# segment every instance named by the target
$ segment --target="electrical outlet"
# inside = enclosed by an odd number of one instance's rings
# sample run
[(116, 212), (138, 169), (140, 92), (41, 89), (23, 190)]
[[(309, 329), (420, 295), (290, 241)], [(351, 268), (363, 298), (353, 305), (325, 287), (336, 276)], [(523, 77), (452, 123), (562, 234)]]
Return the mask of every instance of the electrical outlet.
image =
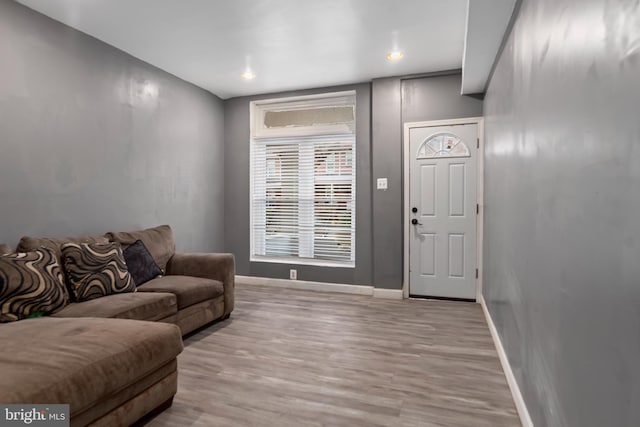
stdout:
[(293, 280), (297, 280), (297, 270), (295, 269), (290, 269), (290, 279)]

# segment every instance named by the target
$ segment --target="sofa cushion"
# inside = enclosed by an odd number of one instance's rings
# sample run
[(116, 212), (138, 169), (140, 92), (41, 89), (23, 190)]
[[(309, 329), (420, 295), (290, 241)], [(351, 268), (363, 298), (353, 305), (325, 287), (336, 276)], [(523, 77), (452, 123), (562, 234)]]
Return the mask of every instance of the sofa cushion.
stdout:
[(123, 232), (110, 232), (105, 235), (110, 241), (120, 243), (125, 248), (133, 244), (138, 240), (142, 241), (162, 271), (165, 272), (167, 263), (175, 252), (175, 246), (172, 231), (169, 225), (163, 225), (139, 231)]
[(62, 266), (61, 253), (61, 246), (66, 243), (107, 243), (110, 241), (104, 236), (85, 236), (75, 237), (53, 238), (37, 238), (25, 236), (26, 237), (22, 237), (16, 249), (16, 252), (27, 252), (35, 250), (41, 247), (46, 247), (54, 250), (61, 266)]
[(55, 317), (83, 317), (120, 318), (138, 320), (146, 320), (153, 321), (165, 318), (176, 313), (177, 309), (176, 296), (170, 293), (158, 293), (154, 294), (148, 293), (137, 292), (133, 293), (114, 294), (105, 297), (77, 303), (72, 303), (53, 315)]
[(197, 303), (223, 295), (224, 291), (223, 284), (215, 280), (186, 276), (171, 275), (154, 279), (138, 287), (139, 293), (146, 292), (154, 292), (171, 293), (176, 295), (177, 299), (178, 310), (185, 308)]
[(141, 240), (137, 240), (137, 241), (125, 249), (123, 253), (127, 267), (136, 285), (139, 286), (163, 274), (162, 271), (157, 264)]
[(0, 244), (0, 255), (3, 255), (12, 253), (11, 247), (5, 244)]
[(32, 252), (0, 255), (0, 322), (10, 322), (34, 316), (50, 314), (60, 310), (68, 304), (69, 298), (63, 282), (63, 277), (54, 252), (46, 247)]
[(0, 326), (0, 341), (2, 345), (0, 358), (0, 403), (70, 403), (71, 417), (109, 398), (175, 359), (182, 350), (181, 334), (178, 327), (166, 323), (134, 321), (130, 320), (89, 318), (82, 321), (76, 319), (38, 318), (8, 324)]
[(118, 293), (135, 292), (136, 288), (132, 278), (127, 268), (120, 245), (116, 243), (98, 244), (83, 244), (67, 243), (62, 246), (62, 254), (64, 267), (70, 288), (74, 294), (76, 301), (85, 301)]

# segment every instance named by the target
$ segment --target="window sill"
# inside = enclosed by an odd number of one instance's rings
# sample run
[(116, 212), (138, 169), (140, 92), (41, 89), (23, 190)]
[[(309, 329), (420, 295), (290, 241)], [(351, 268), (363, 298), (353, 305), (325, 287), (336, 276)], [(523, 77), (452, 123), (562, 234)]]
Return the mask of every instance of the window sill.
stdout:
[(304, 265), (320, 267), (343, 268), (355, 268), (355, 263), (351, 262), (352, 263), (335, 262), (323, 260), (318, 260), (295, 258), (287, 258), (265, 257), (250, 257), (250, 262), (269, 263), (279, 264), (300, 265)]

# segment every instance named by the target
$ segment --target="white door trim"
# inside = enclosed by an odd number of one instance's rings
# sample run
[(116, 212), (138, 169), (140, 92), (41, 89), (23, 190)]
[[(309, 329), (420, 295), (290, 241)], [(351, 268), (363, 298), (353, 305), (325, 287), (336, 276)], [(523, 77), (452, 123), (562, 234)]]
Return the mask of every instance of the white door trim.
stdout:
[(479, 212), (476, 217), (477, 243), (477, 259), (478, 277), (476, 281), (476, 302), (480, 303), (480, 298), (482, 294), (483, 230), (483, 219), (484, 211), (483, 207), (484, 173), (484, 117), (472, 117), (457, 119), (432, 121), (410, 122), (404, 124), (403, 151), (403, 191), (404, 195), (403, 218), (404, 229), (403, 234), (404, 245), (403, 292), (403, 298), (409, 298), (409, 248), (410, 226), (408, 213), (410, 209), (409, 169), (410, 161), (410, 148), (409, 133), (412, 128), (459, 125), (470, 124), (476, 124), (477, 128), (479, 145), (477, 149), (477, 173), (476, 182), (477, 190), (476, 195)]

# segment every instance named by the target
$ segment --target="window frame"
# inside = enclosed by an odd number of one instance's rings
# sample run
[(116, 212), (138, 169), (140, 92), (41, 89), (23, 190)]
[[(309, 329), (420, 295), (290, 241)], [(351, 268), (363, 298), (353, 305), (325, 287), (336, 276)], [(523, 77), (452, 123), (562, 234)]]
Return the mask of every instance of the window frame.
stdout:
[[(312, 95), (250, 101), (250, 171), (249, 175), (250, 183), (249, 201), (250, 219), (250, 251), (249, 258), (250, 262), (317, 266), (322, 267), (355, 268), (356, 250), (356, 203), (357, 192), (356, 149), (356, 91), (346, 91)], [(312, 258), (290, 257), (274, 257), (255, 255), (255, 231), (254, 186), (255, 154), (256, 140), (273, 141), (277, 140), (282, 141), (290, 140), (295, 141), (303, 140), (342, 139), (348, 139), (352, 140), (352, 158), (351, 156), (353, 204), (351, 211), (351, 260), (347, 262)], [(344, 106), (352, 105), (354, 109), (354, 119), (351, 125), (342, 123), (268, 129), (263, 126), (265, 112), (281, 108), (288, 110), (316, 108), (327, 106)]]

